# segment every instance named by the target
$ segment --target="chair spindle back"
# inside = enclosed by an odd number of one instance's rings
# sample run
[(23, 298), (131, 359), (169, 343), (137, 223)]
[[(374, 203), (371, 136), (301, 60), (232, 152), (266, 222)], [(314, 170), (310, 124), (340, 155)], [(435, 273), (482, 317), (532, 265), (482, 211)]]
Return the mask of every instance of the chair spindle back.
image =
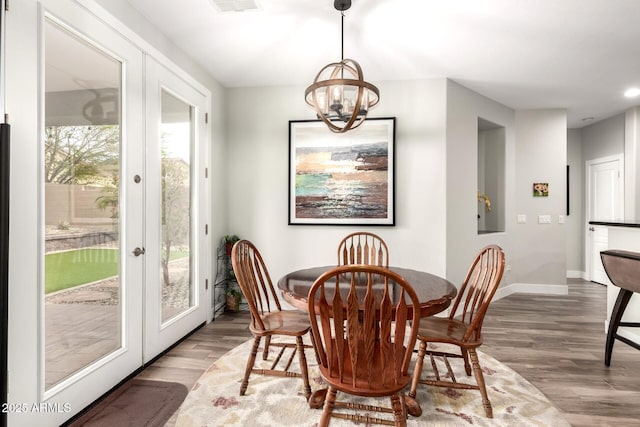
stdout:
[(242, 292), (248, 304), (250, 310), (253, 326), (260, 331), (265, 329), (261, 316), (272, 311), (272, 302), (275, 306), (273, 310), (281, 311), (281, 307), (280, 302), (265, 264), (260, 253), (254, 245), (249, 240), (241, 240), (234, 244), (231, 257), (233, 269)]
[(460, 315), (462, 322), (468, 325), (465, 340), (470, 339), (474, 333), (476, 337), (480, 336), (484, 316), (501, 280), (504, 271), (505, 257), (503, 250), (498, 245), (488, 245), (477, 254), (468, 271), (449, 315), (450, 320)]
[(350, 265), (335, 268), (325, 273), (316, 280), (309, 293), (309, 314), (313, 333), (322, 366), (333, 376), (338, 377), (340, 382), (349, 382), (351, 388), (372, 391), (388, 387), (390, 383), (398, 384), (402, 376), (406, 377), (419, 325), (419, 310), (411, 310), (413, 314), (409, 317), (408, 303), (415, 307), (419, 307), (419, 299), (410, 284), (399, 275), (384, 267), (363, 265)]
[(389, 257), (388, 248), (384, 240), (375, 234), (367, 232), (358, 232), (347, 235), (340, 243), (338, 249), (338, 265), (362, 264), (389, 267)]

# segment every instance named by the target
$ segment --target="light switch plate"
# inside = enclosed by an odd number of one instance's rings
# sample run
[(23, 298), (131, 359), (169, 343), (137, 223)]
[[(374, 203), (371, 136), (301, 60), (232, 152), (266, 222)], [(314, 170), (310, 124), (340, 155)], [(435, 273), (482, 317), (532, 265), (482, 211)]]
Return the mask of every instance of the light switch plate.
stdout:
[(538, 223), (541, 224), (551, 224), (551, 216), (549, 215), (538, 215)]
[(565, 222), (565, 216), (563, 215), (559, 215), (558, 218), (558, 223), (560, 224), (564, 224)]

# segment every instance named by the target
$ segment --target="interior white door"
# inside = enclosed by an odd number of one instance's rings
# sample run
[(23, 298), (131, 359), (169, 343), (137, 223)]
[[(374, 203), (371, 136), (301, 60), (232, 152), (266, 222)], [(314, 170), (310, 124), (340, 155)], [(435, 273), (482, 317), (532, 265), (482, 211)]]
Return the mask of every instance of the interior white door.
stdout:
[(608, 279), (600, 258), (600, 251), (608, 249), (607, 228), (588, 224), (592, 221), (615, 221), (623, 219), (624, 212), (623, 203), (624, 199), (623, 172), (623, 156), (619, 155), (586, 162), (586, 185), (587, 203), (586, 228), (586, 266), (588, 279), (595, 282), (606, 284)]
[(144, 360), (148, 361), (206, 321), (209, 307), (208, 300), (207, 279), (210, 275), (209, 256), (211, 246), (206, 218), (208, 213), (208, 193), (206, 189), (207, 130), (206, 117), (206, 96), (179, 76), (150, 57), (146, 57), (146, 107), (147, 129), (145, 233), (146, 248), (145, 287), (146, 302)]

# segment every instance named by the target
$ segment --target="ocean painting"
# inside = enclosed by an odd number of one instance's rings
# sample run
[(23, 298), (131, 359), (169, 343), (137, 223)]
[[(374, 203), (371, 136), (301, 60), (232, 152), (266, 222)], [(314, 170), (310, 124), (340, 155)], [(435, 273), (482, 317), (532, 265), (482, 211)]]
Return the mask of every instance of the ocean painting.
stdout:
[(393, 182), (394, 176), (394, 119), (369, 119), (360, 127), (344, 134), (332, 133), (321, 121), (290, 121), (290, 201), (289, 224), (394, 224)]

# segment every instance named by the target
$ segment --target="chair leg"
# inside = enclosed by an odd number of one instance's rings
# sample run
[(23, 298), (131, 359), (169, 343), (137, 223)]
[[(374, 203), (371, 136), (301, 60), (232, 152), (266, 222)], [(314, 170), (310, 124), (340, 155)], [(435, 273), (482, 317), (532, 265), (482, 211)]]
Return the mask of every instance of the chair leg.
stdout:
[(493, 418), (492, 411), (492, 407), (487, 394), (485, 383), (481, 367), (480, 366), (476, 350), (472, 348), (468, 350), (477, 384), (482, 397), (483, 404), (487, 418)]
[(427, 342), (421, 340), (413, 374), (411, 388), (408, 394), (408, 396), (415, 399), (417, 387), (419, 383), (422, 372), (424, 358), (426, 354)]
[(268, 356), (269, 349), (271, 341), (271, 336), (269, 335), (268, 334), (265, 338), (265, 344), (263, 352), (263, 360), (267, 360)]
[(333, 387), (329, 387), (329, 390), (327, 394), (322, 415), (319, 422), (318, 427), (328, 427), (330, 422), (331, 416), (335, 405), (336, 397), (337, 390)]
[(605, 366), (609, 367), (610, 365), (613, 346), (616, 338), (618, 328), (622, 317), (630, 299), (634, 292), (620, 288), (610, 319), (605, 348)]
[(391, 407), (393, 411), (394, 422), (396, 427), (406, 427), (407, 423), (406, 418), (407, 418), (406, 409), (403, 404), (401, 397), (399, 393), (395, 393), (390, 397), (391, 403)]
[(312, 409), (319, 409), (323, 407), (325, 402), (328, 389), (324, 388), (325, 389), (319, 389), (313, 392), (311, 396), (308, 400), (309, 407)]
[(422, 410), (420, 404), (413, 398), (407, 395), (408, 396), (403, 396), (404, 398), (404, 403), (406, 410), (408, 414), (414, 417), (418, 417), (422, 415)]
[(467, 376), (470, 376), (472, 372), (471, 365), (469, 361), (469, 355), (467, 349), (463, 347), (461, 347), (461, 351), (464, 362), (465, 370)]
[(309, 400), (311, 395), (311, 391), (308, 374), (308, 368), (305, 354), (305, 350), (303, 340), (301, 336), (296, 336), (296, 346), (299, 357), (299, 362), (301, 373), (302, 378), (304, 386), (304, 390), (306, 399)]
[(245, 393), (248, 386), (249, 378), (253, 368), (255, 361), (257, 353), (258, 348), (261, 340), (261, 336), (255, 336), (253, 346), (251, 352), (247, 361), (245, 372), (241, 385), (240, 394), (242, 397)]

